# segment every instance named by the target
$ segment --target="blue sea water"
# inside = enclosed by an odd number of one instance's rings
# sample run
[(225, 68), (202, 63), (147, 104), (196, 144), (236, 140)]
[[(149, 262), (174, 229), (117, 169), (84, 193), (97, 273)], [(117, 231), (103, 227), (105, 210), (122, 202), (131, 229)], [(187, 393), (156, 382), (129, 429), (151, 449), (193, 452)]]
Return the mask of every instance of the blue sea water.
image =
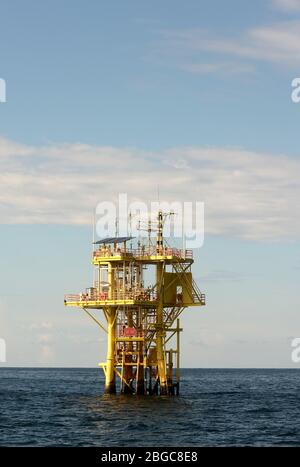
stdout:
[(0, 446), (149, 446), (259, 446), (300, 445), (300, 370), (183, 369), (180, 397), (102, 396), (104, 380), (99, 369), (20, 369), (0, 368)]

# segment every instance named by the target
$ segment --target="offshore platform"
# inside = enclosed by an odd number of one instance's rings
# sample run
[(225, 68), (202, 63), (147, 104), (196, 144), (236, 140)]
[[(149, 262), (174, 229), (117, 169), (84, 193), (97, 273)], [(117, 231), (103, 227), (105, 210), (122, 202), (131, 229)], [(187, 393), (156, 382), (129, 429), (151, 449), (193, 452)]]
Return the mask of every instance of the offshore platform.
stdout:
[[(159, 210), (155, 226), (149, 220), (148, 229), (148, 242), (139, 239), (134, 249), (132, 236), (107, 238), (94, 242), (92, 263), (96, 268), (93, 285), (80, 294), (66, 295), (64, 300), (65, 306), (80, 307), (96, 322), (107, 335), (107, 361), (98, 365), (103, 368), (105, 378), (105, 393), (113, 393), (142, 394), (178, 395), (180, 378), (180, 326), (179, 317), (183, 310), (190, 306), (205, 306), (205, 296), (199, 289), (192, 277), (191, 267), (194, 261), (192, 250), (180, 249), (170, 247), (163, 235), (164, 222), (167, 215)], [(92, 310), (102, 310), (106, 324), (102, 324)], [(157, 237), (152, 241), (150, 234), (154, 229)], [(118, 378), (119, 385), (115, 384)]]

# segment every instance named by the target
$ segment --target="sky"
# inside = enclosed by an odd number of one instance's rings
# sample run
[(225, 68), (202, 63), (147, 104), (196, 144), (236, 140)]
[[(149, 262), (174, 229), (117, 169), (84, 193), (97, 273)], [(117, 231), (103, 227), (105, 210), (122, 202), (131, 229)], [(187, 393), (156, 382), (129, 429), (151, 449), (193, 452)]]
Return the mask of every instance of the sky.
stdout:
[(300, 75), (300, 0), (202, 0), (126, 1), (72, 0), (40, 2), (36, 0), (5, 0), (1, 2), (0, 55), (0, 79), (6, 82), (6, 102), (0, 102), (0, 337), (6, 341), (7, 361), (0, 366), (95, 366), (106, 357), (105, 335), (79, 310), (63, 307), (64, 293), (75, 293), (91, 285), (92, 211), (100, 201), (117, 201), (119, 193), (126, 193), (131, 201), (156, 201), (158, 183), (160, 198), (167, 201), (202, 201), (205, 206), (205, 238), (203, 246), (195, 250), (194, 276), (207, 297), (207, 307), (187, 309), (182, 316), (182, 367), (300, 367), (291, 358), (291, 341), (300, 335), (299, 300), (300, 246), (300, 158), (299, 147), (300, 105), (291, 100), (292, 80)]

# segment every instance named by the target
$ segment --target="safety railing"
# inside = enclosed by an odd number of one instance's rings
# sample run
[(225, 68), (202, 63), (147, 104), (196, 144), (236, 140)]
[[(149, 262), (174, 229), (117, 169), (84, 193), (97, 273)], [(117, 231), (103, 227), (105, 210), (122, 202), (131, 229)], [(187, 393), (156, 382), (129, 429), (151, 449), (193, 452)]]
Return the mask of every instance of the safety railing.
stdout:
[(122, 301), (131, 300), (144, 302), (147, 301), (157, 301), (157, 296), (156, 292), (151, 291), (147, 290), (134, 290), (132, 291), (117, 291), (110, 295), (106, 292), (101, 292), (73, 294), (66, 294), (64, 298), (65, 302), (77, 302), (100, 301)]
[(93, 257), (95, 258), (102, 257), (111, 257), (118, 256), (124, 257), (129, 256), (133, 256), (133, 255), (131, 251), (126, 251), (123, 249), (111, 250), (113, 249), (98, 249), (100, 250), (95, 250), (93, 253)]
[(149, 248), (145, 247), (141, 247), (136, 249), (124, 250), (124, 248), (119, 248), (115, 250), (109, 249), (111, 248), (97, 250), (93, 252), (93, 258), (112, 257), (116, 256), (119, 257), (134, 257), (147, 258), (153, 256), (171, 256), (179, 258), (188, 259), (193, 259), (193, 250), (189, 249), (183, 250), (184, 249), (168, 248), (163, 248), (159, 250), (153, 247)]
[(66, 294), (64, 297), (64, 301), (67, 302), (77, 302), (81, 301), (82, 297), (83, 294)]

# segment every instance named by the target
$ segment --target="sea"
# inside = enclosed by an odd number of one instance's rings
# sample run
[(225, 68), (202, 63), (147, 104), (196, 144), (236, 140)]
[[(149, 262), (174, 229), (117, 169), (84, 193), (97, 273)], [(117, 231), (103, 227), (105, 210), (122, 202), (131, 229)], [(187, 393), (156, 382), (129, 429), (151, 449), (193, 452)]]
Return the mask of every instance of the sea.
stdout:
[(300, 446), (300, 370), (294, 369), (183, 369), (179, 397), (103, 395), (104, 380), (100, 369), (61, 369), (0, 368), (0, 446), (57, 446), (146, 447), (257, 446)]

